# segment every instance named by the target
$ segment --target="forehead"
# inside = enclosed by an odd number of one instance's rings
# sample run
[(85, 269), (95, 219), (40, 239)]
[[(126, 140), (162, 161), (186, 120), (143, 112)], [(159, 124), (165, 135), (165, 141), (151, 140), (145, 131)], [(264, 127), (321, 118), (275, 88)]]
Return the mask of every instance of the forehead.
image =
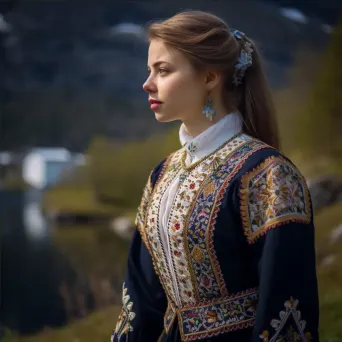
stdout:
[(149, 46), (148, 57), (148, 63), (151, 67), (155, 62), (162, 61), (175, 64), (180, 63), (188, 62), (183, 54), (174, 48), (165, 44), (162, 40), (158, 39), (152, 39)]

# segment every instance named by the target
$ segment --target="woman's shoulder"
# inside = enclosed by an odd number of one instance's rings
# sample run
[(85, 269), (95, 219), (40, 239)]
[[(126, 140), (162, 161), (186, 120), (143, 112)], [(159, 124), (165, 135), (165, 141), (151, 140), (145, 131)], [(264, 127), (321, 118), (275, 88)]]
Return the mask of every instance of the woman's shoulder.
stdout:
[(156, 183), (157, 181), (162, 175), (166, 170), (169, 167), (173, 164), (174, 164), (180, 161), (183, 149), (183, 148), (180, 149), (175, 151), (171, 153), (154, 166), (150, 174), (150, 176), (149, 180), (151, 184), (152, 188)]
[(161, 174), (166, 165), (168, 157), (167, 157), (162, 160), (156, 165), (153, 168), (150, 175), (150, 180), (152, 187), (153, 187)]
[(290, 159), (277, 149), (264, 145), (264, 147), (254, 152), (245, 163), (244, 169), (237, 179), (234, 193), (238, 199), (236, 203), (236, 209), (240, 211), (243, 222), (244, 230), (250, 244), (254, 242), (256, 238), (262, 235), (269, 229), (291, 222), (310, 223), (312, 219), (312, 212), (310, 195), (306, 180), (298, 168)]
[(261, 198), (263, 193), (269, 194), (263, 198), (269, 200), (269, 196), (272, 194), (278, 197), (278, 201), (287, 199), (289, 203), (293, 204), (296, 197), (301, 206), (304, 200), (305, 206), (309, 206), (309, 192), (306, 179), (299, 169), (292, 160), (279, 150), (265, 144), (261, 143), (261, 147), (253, 151), (245, 161), (238, 178), (240, 196), (244, 194), (247, 198), (251, 199), (251, 194), (255, 194), (257, 198)]
[(285, 170), (295, 172), (301, 174), (298, 168), (292, 160), (280, 150), (269, 145), (255, 138), (251, 138), (248, 144), (247, 148), (243, 149), (249, 151), (243, 156), (244, 161), (242, 169), (242, 174), (249, 173), (255, 173), (262, 170), (266, 170), (282, 168)]

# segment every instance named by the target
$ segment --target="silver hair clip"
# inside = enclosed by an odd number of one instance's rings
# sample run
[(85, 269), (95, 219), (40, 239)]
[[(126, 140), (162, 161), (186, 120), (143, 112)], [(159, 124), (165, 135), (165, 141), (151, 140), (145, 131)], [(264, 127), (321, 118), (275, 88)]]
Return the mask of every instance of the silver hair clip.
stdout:
[(240, 85), (244, 76), (245, 72), (246, 71), (248, 67), (252, 65), (252, 51), (253, 53), (252, 44), (247, 40), (246, 35), (242, 32), (238, 30), (232, 30), (232, 33), (236, 39), (240, 40), (244, 40), (243, 46), (240, 52), (240, 53), (237, 64), (235, 66), (235, 70), (233, 76), (233, 84), (236, 86)]

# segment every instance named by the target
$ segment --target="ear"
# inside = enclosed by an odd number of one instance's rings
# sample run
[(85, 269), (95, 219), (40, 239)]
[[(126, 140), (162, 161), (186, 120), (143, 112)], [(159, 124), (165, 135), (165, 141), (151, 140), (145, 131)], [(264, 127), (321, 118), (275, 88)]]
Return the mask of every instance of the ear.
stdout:
[(207, 71), (205, 77), (205, 84), (207, 91), (211, 91), (220, 83), (221, 79), (221, 73), (217, 71), (209, 70), (211, 71)]

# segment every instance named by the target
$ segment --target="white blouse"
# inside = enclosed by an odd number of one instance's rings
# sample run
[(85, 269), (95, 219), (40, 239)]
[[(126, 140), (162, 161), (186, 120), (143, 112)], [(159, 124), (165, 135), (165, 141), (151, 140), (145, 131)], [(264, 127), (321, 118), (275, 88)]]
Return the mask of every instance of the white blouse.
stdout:
[[(179, 135), (181, 144), (187, 151), (186, 165), (189, 166), (194, 163), (210, 154), (241, 130), (242, 130), (243, 121), (238, 113), (233, 112), (225, 116), (215, 124), (210, 127), (199, 135), (195, 137), (190, 136), (186, 130), (184, 124), (181, 125)], [(175, 197), (180, 184), (179, 177), (182, 171), (174, 178), (169, 187), (162, 197), (160, 209), (160, 220), (159, 224), (162, 243), (169, 263), (172, 263), (171, 253), (169, 245), (169, 235), (167, 225), (168, 220)], [(180, 304), (179, 293), (176, 282), (173, 283), (178, 304)], [(171, 273), (173, 273), (173, 267), (170, 267)], [(176, 275), (172, 274), (174, 280)]]

